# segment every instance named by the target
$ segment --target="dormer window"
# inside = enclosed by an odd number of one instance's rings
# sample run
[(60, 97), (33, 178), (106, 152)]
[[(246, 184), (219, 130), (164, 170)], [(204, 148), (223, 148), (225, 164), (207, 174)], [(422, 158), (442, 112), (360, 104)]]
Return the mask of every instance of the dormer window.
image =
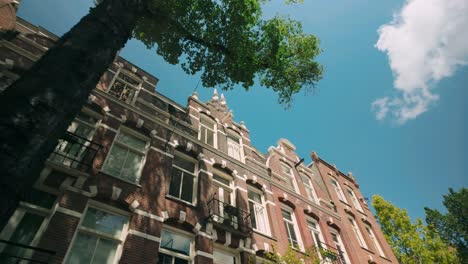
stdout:
[(207, 144), (216, 148), (217, 146), (216, 124), (216, 123), (208, 117), (202, 116), (200, 119), (199, 134), (198, 139), (203, 142)]
[(228, 135), (227, 138), (228, 155), (231, 157), (240, 161), (242, 161), (242, 151), (241, 147), (240, 138), (232, 135)]

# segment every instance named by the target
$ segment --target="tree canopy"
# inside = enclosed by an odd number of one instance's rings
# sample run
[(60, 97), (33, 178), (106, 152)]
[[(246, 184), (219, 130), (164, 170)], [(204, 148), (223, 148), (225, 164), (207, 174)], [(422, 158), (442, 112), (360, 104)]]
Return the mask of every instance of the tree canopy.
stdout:
[[(169, 63), (174, 64), (180, 63), (184, 71), (189, 74), (201, 73), (202, 84), (206, 87), (221, 87), (225, 89), (231, 89), (238, 84), (247, 89), (252, 86), (257, 76), (260, 84), (277, 92), (279, 96), (279, 102), (287, 105), (291, 104), (292, 96), (303, 88), (312, 87), (322, 78), (322, 66), (313, 59), (321, 52), (318, 39), (313, 35), (304, 33), (300, 22), (277, 15), (269, 19), (263, 19), (262, 14), (262, 5), (268, 2), (264, 0), (221, 0), (217, 1), (207, 0), (186, 1), (182, 0), (145, 0), (147, 5), (142, 17), (138, 21), (134, 31), (134, 37), (140, 40), (149, 48), (156, 47), (156, 51)], [(299, 1), (287, 1), (287, 3), (294, 3)]]
[(468, 188), (462, 188), (458, 191), (454, 191), (451, 187), (448, 194), (443, 196), (443, 203), (447, 210), (447, 214), (444, 214), (435, 209), (425, 208), (426, 216), (426, 220), (428, 227), (439, 234), (444, 241), (457, 248), (458, 257), (461, 263), (468, 263)]
[(380, 224), (385, 237), (389, 243), (399, 262), (403, 264), (423, 264), (428, 263), (451, 264), (459, 263), (455, 253), (456, 249), (443, 242), (438, 234), (423, 224), (420, 218), (415, 220), (417, 221), (412, 222), (406, 210), (397, 207), (380, 196), (374, 194), (372, 204), (376, 211), (376, 217)]

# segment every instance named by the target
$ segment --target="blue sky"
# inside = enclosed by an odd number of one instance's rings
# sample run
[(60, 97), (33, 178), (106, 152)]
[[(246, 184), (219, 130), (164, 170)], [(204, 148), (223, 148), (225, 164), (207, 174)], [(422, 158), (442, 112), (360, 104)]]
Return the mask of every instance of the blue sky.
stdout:
[[(468, 110), (464, 100), (468, 97), (468, 66), (451, 67), (451, 76), (434, 80), (428, 79), (429, 89), (416, 89), (438, 95), (439, 99), (430, 102), (425, 112), (402, 122), (390, 114), (399, 113), (394, 104), (386, 104), (390, 109), (385, 117), (378, 121), (371, 105), (379, 98), (387, 97), (392, 102), (403, 95), (412, 95), (411, 86), (401, 84), (399, 89), (395, 89), (394, 79), (405, 74), (411, 78), (418, 75), (417, 67), (411, 64), (411, 71), (404, 72), (396, 56), (391, 68), (388, 57), (382, 50), (393, 51), (393, 42), (398, 36), (391, 36), (377, 49), (375, 45), (379, 39), (378, 29), (384, 24), (388, 24), (405, 4), (403, 0), (387, 1), (353, 0), (306, 1), (302, 5), (284, 6), (282, 1), (267, 2), (264, 11), (267, 17), (276, 13), (285, 14), (303, 23), (304, 30), (319, 37), (323, 51), (318, 60), (325, 68), (324, 79), (319, 83), (316, 94), (301, 93), (296, 96), (293, 107), (287, 110), (277, 103), (275, 94), (271, 91), (256, 85), (248, 92), (238, 89), (225, 93), (228, 105), (234, 112), (235, 120), (244, 121), (251, 132), (252, 143), (260, 150), (264, 152), (280, 138), (287, 138), (297, 146), (299, 154), (310, 163), (310, 152), (315, 151), (324, 159), (335, 164), (344, 172), (352, 171), (360, 184), (361, 191), (370, 198), (372, 194), (380, 194), (398, 206), (407, 209), (412, 217), (424, 217), (423, 206), (442, 208), (442, 197), (450, 186), (456, 189), (468, 186), (468, 162), (467, 122)], [(147, 50), (139, 41), (131, 40), (122, 51), (121, 55), (159, 78), (158, 91), (183, 105), (198, 83), (199, 77), (186, 75), (179, 66), (166, 64), (153, 50)], [(92, 0), (80, 1), (46, 0), (36, 1), (22, 0), (18, 15), (59, 35), (70, 29), (92, 6)], [(213, 89), (198, 87), (198, 92), (202, 100), (209, 100)], [(420, 45), (405, 48), (410, 56), (421, 50)]]

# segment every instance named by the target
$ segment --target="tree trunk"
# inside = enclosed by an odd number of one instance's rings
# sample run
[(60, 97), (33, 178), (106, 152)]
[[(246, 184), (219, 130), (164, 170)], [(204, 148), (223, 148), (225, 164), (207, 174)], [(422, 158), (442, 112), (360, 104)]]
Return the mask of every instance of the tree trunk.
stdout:
[(95, 8), (67, 33), (25, 74), (0, 95), (0, 230), (15, 209), (20, 199), (29, 192), (37, 179), (45, 161), (54, 149), (59, 139), (85, 103), (87, 98), (117, 54), (131, 36), (139, 16), (141, 5), (139, 0), (105, 0)]

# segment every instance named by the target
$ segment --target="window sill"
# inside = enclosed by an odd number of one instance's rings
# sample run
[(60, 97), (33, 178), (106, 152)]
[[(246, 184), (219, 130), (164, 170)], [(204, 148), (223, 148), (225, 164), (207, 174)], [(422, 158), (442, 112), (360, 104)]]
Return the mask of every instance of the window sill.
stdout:
[(115, 176), (106, 172), (102, 170), (101, 170), (98, 172), (102, 174), (113, 178), (128, 184), (134, 185), (136, 187), (140, 188), (143, 186), (138, 183), (123, 179), (117, 176)]
[(254, 233), (264, 237), (272, 240), (277, 241), (277, 239), (272, 237), (269, 235), (254, 229), (251, 230), (254, 232)]
[(190, 207), (195, 208), (196, 208), (196, 205), (192, 203), (190, 203), (186, 201), (176, 197), (170, 195), (166, 195), (165, 198), (176, 202), (181, 203)]
[(367, 248), (361, 246), (361, 250), (362, 249), (370, 253), (375, 255), (375, 253)]
[(339, 200), (340, 202), (350, 207), (351, 207), (351, 205), (344, 201), (340, 199)]
[(389, 262), (392, 262), (390, 259), (384, 256), (380, 255), (379, 257)]
[(364, 212), (360, 210), (356, 209), (361, 215), (362, 213), (362, 215), (367, 217), (367, 214)]

